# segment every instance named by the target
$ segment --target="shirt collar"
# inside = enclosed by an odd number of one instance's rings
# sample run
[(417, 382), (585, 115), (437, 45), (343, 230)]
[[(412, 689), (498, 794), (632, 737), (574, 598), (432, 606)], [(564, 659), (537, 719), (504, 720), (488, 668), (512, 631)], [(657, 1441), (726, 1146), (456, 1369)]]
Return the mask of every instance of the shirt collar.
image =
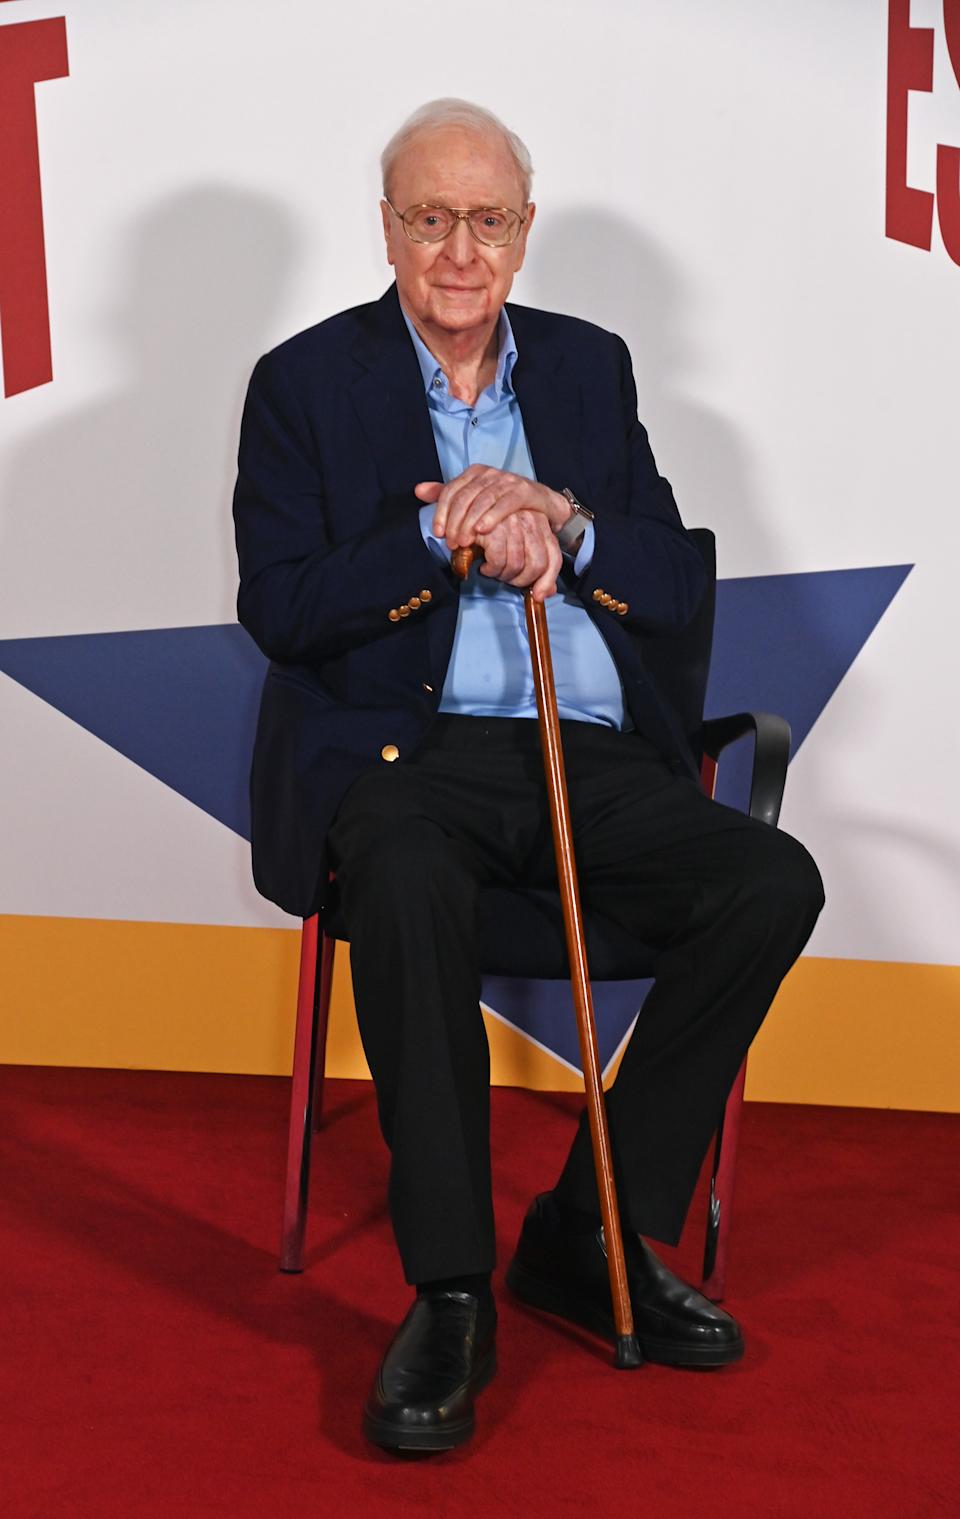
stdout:
[[(516, 341), (505, 307), (501, 312), (499, 320), (499, 346), (497, 366), (492, 388), (498, 402), (505, 393), (512, 394), (512, 373), (517, 357)], [(446, 389), (446, 378), (437, 360), (424, 343), (406, 312), (401, 305), (401, 311), (416, 352), (423, 380), (425, 391), (429, 394), (434, 387), (434, 380), (439, 376), (444, 384), (436, 389)]]

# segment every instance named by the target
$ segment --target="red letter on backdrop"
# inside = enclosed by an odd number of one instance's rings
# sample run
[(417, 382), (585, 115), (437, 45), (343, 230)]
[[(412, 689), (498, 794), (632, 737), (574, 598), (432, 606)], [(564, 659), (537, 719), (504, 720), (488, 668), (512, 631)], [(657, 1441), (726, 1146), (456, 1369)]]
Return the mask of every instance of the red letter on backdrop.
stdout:
[(10, 396), (51, 381), (52, 371), (36, 112), (34, 90), (35, 83), (68, 75), (65, 18), (0, 26), (0, 219), (3, 229), (0, 250), (0, 314), (5, 396)]
[(927, 250), (931, 247), (934, 197), (932, 193), (911, 188), (906, 183), (908, 114), (908, 95), (911, 90), (933, 91), (934, 34), (932, 29), (910, 27), (910, 0), (889, 0), (888, 29), (887, 155), (886, 174), (886, 236)]
[[(960, 151), (956, 147), (939, 145), (937, 152), (937, 203), (939, 223), (944, 244), (952, 260), (960, 266)], [(960, 89), (960, 0), (944, 0), (944, 18), (948, 51), (957, 83)]]

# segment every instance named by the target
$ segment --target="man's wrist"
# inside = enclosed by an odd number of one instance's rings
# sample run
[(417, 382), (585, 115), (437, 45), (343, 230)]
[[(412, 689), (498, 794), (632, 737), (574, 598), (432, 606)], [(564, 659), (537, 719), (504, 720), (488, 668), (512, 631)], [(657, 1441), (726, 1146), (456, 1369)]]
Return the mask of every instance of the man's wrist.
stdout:
[(576, 515), (574, 508), (562, 491), (550, 490), (554, 505), (554, 509), (549, 516), (551, 529), (556, 537), (563, 529)]

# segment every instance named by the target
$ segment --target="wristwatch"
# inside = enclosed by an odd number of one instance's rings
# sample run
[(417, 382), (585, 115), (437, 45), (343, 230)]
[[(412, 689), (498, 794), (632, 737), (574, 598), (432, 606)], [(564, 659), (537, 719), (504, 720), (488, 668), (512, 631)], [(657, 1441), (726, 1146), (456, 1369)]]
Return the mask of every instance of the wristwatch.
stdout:
[(562, 553), (575, 558), (588, 524), (594, 520), (594, 513), (580, 502), (568, 487), (564, 487), (561, 493), (571, 506), (571, 515), (556, 534)]

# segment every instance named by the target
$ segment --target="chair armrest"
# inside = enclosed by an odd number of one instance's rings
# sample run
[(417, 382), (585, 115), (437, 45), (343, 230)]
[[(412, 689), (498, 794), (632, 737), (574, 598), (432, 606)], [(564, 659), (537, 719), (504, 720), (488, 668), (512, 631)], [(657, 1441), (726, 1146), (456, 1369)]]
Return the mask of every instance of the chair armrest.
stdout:
[(747, 712), (704, 721), (702, 732), (704, 753), (715, 761), (726, 747), (751, 732), (756, 736), (748, 812), (750, 816), (776, 827), (782, 802), (791, 743), (791, 730), (786, 720), (776, 714)]

